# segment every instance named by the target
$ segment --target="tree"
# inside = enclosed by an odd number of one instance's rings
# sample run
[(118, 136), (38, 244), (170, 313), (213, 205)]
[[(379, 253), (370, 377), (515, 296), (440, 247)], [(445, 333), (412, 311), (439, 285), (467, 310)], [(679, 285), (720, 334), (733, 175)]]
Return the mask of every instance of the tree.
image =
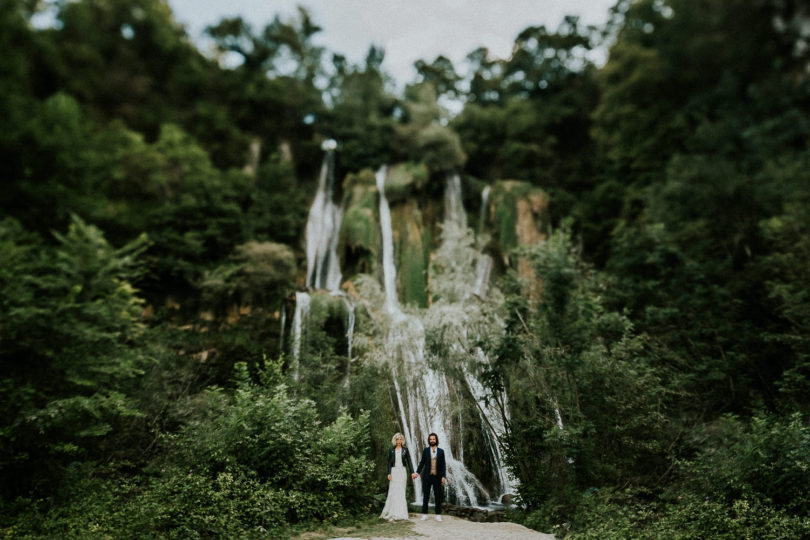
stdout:
[(320, 90), (315, 85), (316, 78), (324, 73), (321, 64), (323, 49), (313, 44), (312, 39), (320, 30), (304, 8), (299, 8), (298, 18), (284, 22), (278, 15), (258, 33), (241, 18), (225, 19), (207, 29), (207, 33), (213, 38), (221, 53), (235, 53), (241, 60), (236, 66), (222, 73), (223, 91), (219, 97), (225, 101), (240, 129), (271, 148), (286, 145), (298, 159), (299, 173), (307, 174), (315, 170), (306, 158), (317, 152), (317, 146), (310, 141), (313, 131), (312, 123), (323, 115), (323, 104)]
[(447, 96), (453, 98), (457, 98), (461, 95), (457, 85), (462, 79), (456, 72), (451, 60), (441, 54), (429, 64), (425, 61), (421, 59), (417, 60), (414, 65), (419, 76), (419, 83), (429, 83), (433, 85), (438, 96)]
[(533, 284), (520, 282), (513, 275), (506, 299), (507, 315), (505, 336), (493, 345), (495, 361), (487, 379), (494, 396), (503, 388), (507, 393), (511, 411), (504, 443), (507, 463), (522, 483), (518, 489), (523, 504), (533, 510), (548, 501), (572, 509), (576, 498), (572, 494), (587, 488), (623, 484), (645, 484), (667, 469), (666, 448), (672, 435), (667, 430), (667, 391), (661, 381), (666, 378), (653, 350), (633, 331), (632, 322), (620, 313), (607, 309), (601, 297), (607, 284), (575, 252), (569, 232), (557, 231), (542, 245), (530, 248), (527, 253), (543, 287), (538, 297), (527, 290)]
[(331, 79), (327, 93), (332, 104), (320, 127), (324, 135), (339, 141), (338, 166), (350, 171), (356, 171), (365, 168), (377, 168), (381, 165), (392, 161), (394, 131), (396, 123), (395, 114), (400, 108), (399, 101), (386, 89), (390, 78), (382, 71), (381, 64), (385, 55), (382, 48), (372, 45), (368, 50), (364, 64), (360, 66), (347, 66), (344, 57), (337, 55), (333, 57), (335, 73)]
[(48, 493), (70, 462), (108, 458), (123, 449), (112, 442), (125, 436), (128, 423), (141, 414), (133, 397), (133, 383), (150, 363), (139, 343), (144, 328), (140, 321), (142, 302), (131, 284), (141, 270), (137, 259), (145, 248), (145, 236), (117, 250), (107, 243), (100, 230), (74, 217), (66, 235), (56, 234), (57, 246), (48, 248), (34, 235), (25, 232), (14, 220), (5, 219), (0, 226), (0, 284), (2, 311), (0, 317), (2, 372), (0, 380), (5, 395), (0, 450), (0, 463), (5, 479), (4, 496), (28, 492)]

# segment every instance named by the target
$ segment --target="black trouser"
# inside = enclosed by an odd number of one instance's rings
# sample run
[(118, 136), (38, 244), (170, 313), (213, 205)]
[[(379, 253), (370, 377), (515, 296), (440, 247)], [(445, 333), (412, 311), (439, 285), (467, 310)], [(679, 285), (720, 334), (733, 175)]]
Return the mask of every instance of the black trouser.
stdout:
[(441, 478), (437, 475), (427, 475), (422, 484), (423, 494), (422, 513), (427, 515), (431, 485), (433, 488), (435, 503), (435, 514), (440, 516), (441, 512), (443, 495), (443, 487), (441, 482)]

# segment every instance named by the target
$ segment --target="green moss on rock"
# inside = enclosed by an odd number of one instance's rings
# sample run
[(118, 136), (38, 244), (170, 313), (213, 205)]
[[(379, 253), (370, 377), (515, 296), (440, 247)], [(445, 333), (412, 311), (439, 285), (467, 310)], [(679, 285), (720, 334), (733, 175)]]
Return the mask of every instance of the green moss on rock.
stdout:
[(410, 196), (421, 190), (427, 183), (429, 176), (428, 170), (425, 165), (414, 163), (401, 163), (389, 167), (386, 178), (385, 185), (385, 191), (389, 204), (393, 204)]
[(378, 217), (378, 195), (373, 171), (365, 170), (359, 173), (347, 175), (344, 185), (344, 206), (345, 210), (341, 226), (338, 248), (342, 267), (345, 275), (353, 275), (359, 273), (374, 273), (377, 264), (380, 241), (380, 227)]
[(429, 256), (429, 246), (425, 244), (425, 240), (430, 238), (423, 221), (422, 214), (415, 200), (411, 199), (392, 209), (392, 223), (394, 231), (395, 255), (395, 263), (397, 267), (397, 287), (401, 303), (421, 307), (427, 307), (427, 271)]
[(505, 263), (509, 262), (509, 253), (519, 245), (535, 243), (544, 237), (547, 226), (547, 212), (548, 198), (543, 190), (526, 182), (511, 180), (497, 181), (493, 186), (490, 197), (489, 208), (485, 209), (493, 236), (497, 243)]

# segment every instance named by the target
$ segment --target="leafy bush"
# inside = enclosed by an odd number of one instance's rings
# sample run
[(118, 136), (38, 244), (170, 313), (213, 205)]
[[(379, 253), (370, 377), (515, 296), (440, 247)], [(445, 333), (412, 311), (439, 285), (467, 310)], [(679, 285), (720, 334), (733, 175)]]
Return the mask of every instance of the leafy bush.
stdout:
[(146, 247), (143, 237), (119, 249), (110, 246), (99, 229), (74, 216), (67, 235), (56, 234), (56, 247), (45, 246), (36, 236), (28, 235), (11, 219), (0, 222), (0, 354), (0, 386), (6, 398), (0, 410), (3, 420), (0, 426), (0, 466), (4, 477), (16, 480), (3, 483), (3, 489), (12, 492), (51, 491), (65, 464), (76, 460), (95, 459), (115, 453), (113, 439), (125, 435), (132, 419), (142, 415), (134, 398), (134, 382), (151, 362), (144, 349), (139, 348), (144, 329), (140, 319), (142, 301), (130, 283), (141, 272), (137, 257)]
[(222, 265), (204, 273), (200, 286), (206, 303), (221, 306), (228, 302), (239, 301), (250, 304), (267, 304), (276, 299), (285, 297), (291, 288), (296, 268), (294, 252), (287, 245), (270, 242), (261, 242), (251, 241), (237, 246), (231, 257), (232, 263)]
[(205, 474), (214, 475), (227, 470), (245, 471), (255, 475), (268, 485), (284, 491), (288, 497), (300, 500), (300, 504), (290, 504), (286, 518), (292, 522), (307, 521), (313, 519), (336, 519), (370, 502), (365, 494), (365, 486), (369, 483), (373, 462), (364, 454), (369, 445), (368, 415), (364, 412), (355, 420), (342, 411), (331, 425), (320, 426), (314, 402), (292, 397), (281, 381), (281, 363), (272, 363), (258, 372), (261, 383), (251, 382), (245, 363), (236, 364), (236, 388), (232, 397), (215, 388), (209, 390), (210, 417), (193, 422), (175, 439), (175, 447), (182, 456), (181, 463)]
[(810, 497), (806, 488), (810, 483), (810, 430), (798, 412), (786, 419), (765, 415), (757, 415), (746, 424), (736, 417), (728, 415), (723, 417), (709, 430), (703, 449), (694, 461), (685, 464), (685, 473), (691, 482), (697, 482), (705, 493), (712, 498), (730, 503), (742, 499), (769, 505), (799, 515), (810, 516)]
[(245, 363), (236, 364), (236, 388), (232, 394), (213, 387), (197, 398), (195, 417), (176, 435), (166, 434), (161, 444), (164, 454), (135, 476), (122, 467), (104, 467), (88, 462), (69, 466), (54, 507), (44, 500), (21, 499), (5, 505), (0, 526), (10, 536), (37, 535), (67, 537), (93, 537), (97, 536), (175, 538), (231, 537), (276, 537), (290, 525), (316, 521), (335, 521), (369, 509), (375, 502), (368, 489), (374, 462), (368, 457), (369, 441), (368, 413), (362, 413), (356, 420), (343, 411), (332, 424), (321, 426), (313, 401), (291, 397), (282, 383), (281, 362), (270, 362), (251, 380)]
[(634, 335), (631, 322), (621, 313), (609, 311), (603, 304), (602, 295), (605, 285), (598, 274), (581, 261), (567, 232), (558, 230), (544, 243), (526, 252), (543, 287), (538, 298), (532, 300), (531, 286), (514, 281), (507, 302), (506, 334), (495, 347), (497, 359), (487, 380), (493, 390), (501, 384), (507, 389), (512, 414), (505, 438), (506, 461), (521, 481), (518, 489), (522, 503), (530, 510), (542, 508), (548, 499), (572, 512), (577, 498), (570, 495), (593, 486), (624, 484), (635, 485), (659, 476), (667, 467), (665, 446), (673, 435), (667, 430), (666, 401), (667, 394), (661, 382), (662, 370), (651, 366), (656, 359), (642, 336)]
[(810, 520), (757, 501), (743, 498), (726, 503), (694, 495), (685, 495), (676, 501), (665, 503), (652, 497), (647, 491), (603, 489), (580, 496), (577, 511), (571, 522), (555, 526), (552, 530), (559, 536), (575, 539), (622, 539), (626, 538), (649, 539), (669, 538), (683, 540), (695, 540), (707, 538), (732, 540), (742, 538), (774, 539), (803, 538), (810, 534)]
[(27, 535), (72, 538), (114, 537), (163, 538), (189, 538), (262, 536), (277, 537), (278, 530), (286, 525), (285, 518), (289, 506), (294, 502), (283, 492), (242, 471), (226, 471), (213, 475), (202, 475), (188, 469), (171, 467), (152, 477), (128, 477), (120, 475), (99, 479), (100, 467), (82, 466), (72, 470), (62, 494), (62, 504), (48, 511), (45, 502), (20, 499), (5, 508), (16, 519), (11, 523), (4, 523), (6, 534), (14, 537)]

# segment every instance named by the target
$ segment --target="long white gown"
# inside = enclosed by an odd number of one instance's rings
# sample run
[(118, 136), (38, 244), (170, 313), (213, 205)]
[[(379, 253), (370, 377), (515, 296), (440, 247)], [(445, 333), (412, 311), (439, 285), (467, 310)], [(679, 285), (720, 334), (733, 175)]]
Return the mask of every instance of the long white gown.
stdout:
[(391, 479), (385, 505), (380, 517), (389, 520), (406, 520), (409, 518), (408, 511), (408, 505), (406, 497), (406, 489), (407, 479), (406, 468), (402, 465), (401, 450), (395, 450), (395, 465), (391, 470)]

